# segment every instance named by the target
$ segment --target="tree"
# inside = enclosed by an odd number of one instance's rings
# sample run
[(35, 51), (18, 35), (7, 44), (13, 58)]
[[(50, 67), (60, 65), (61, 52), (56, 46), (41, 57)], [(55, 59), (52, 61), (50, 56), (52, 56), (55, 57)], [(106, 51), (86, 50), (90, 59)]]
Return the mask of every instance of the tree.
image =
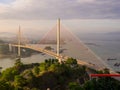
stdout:
[(13, 88), (10, 83), (3, 80), (0, 80), (0, 90), (13, 90)]
[(87, 90), (95, 90), (95, 89), (94, 85), (92, 81), (87, 81), (84, 85), (84, 89)]
[(56, 71), (57, 69), (57, 65), (55, 64), (53, 64), (49, 67), (49, 71)]
[(44, 49), (48, 50), (52, 50), (51, 46), (46, 46)]
[(22, 66), (23, 64), (20, 59), (17, 59), (15, 63), (15, 66), (18, 67)]
[(14, 68), (9, 68), (4, 71), (2, 73), (1, 79), (8, 81), (13, 81), (14, 80), (14, 76), (19, 74), (17, 70)]
[(68, 86), (69, 90), (84, 90), (78, 83), (74, 82), (70, 82)]
[(77, 60), (72, 58), (69, 58), (66, 60), (66, 64), (74, 66), (75, 65), (77, 65)]
[(33, 68), (33, 72), (35, 75), (39, 75), (40, 70), (38, 66), (36, 66)]
[(46, 65), (48, 64), (44, 63), (41, 63), (39, 67), (40, 71), (42, 72), (47, 71), (47, 66)]
[(20, 75), (16, 75), (14, 79), (14, 86), (21, 89), (24, 85), (26, 83), (25, 79), (21, 76)]
[(106, 68), (102, 71), (106, 74), (109, 74), (110, 73), (108, 68)]
[(1, 68), (0, 66), (0, 76), (1, 74), (2, 66)]

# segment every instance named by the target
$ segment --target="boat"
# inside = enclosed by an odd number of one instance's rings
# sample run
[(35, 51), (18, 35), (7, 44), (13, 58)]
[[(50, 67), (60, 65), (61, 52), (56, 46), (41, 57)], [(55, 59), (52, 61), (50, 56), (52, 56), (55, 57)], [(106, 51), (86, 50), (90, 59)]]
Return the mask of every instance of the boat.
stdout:
[(108, 61), (113, 60), (117, 60), (117, 58), (109, 58), (107, 59)]

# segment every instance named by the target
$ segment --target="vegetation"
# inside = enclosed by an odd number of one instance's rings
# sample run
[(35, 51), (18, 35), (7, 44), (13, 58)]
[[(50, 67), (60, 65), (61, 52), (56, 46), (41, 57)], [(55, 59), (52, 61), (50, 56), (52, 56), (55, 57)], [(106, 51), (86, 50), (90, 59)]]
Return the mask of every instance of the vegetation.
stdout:
[(50, 50), (54, 49), (50, 46), (47, 46), (43, 49)]
[(70, 58), (69, 57), (66, 61), (66, 62), (59, 63), (57, 59), (46, 59), (45, 62), (41, 63), (28, 64), (24, 64), (19, 60), (21, 59), (16, 60), (15, 65), (12, 67), (5, 70), (0, 73), (0, 90), (47, 90), (47, 88), (50, 88), (50, 90), (119, 90), (120, 86), (120, 81), (118, 81), (112, 78), (100, 78), (94, 79), (96, 78), (91, 79), (89, 78), (88, 71), (91, 72), (89, 71), (96, 73), (109, 73), (109, 71), (110, 70), (106, 69), (102, 71), (97, 71), (93, 69), (88, 68), (85, 66), (78, 65), (76, 59)]

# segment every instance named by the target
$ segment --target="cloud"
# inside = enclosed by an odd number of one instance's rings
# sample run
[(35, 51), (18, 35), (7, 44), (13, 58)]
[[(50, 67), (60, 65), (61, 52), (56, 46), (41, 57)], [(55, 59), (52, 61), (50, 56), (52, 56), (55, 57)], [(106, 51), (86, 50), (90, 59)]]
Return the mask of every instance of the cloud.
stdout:
[(55, 19), (59, 17), (63, 19), (80, 19), (84, 18), (89, 19), (107, 19), (105, 18), (119, 19), (120, 17), (120, 4), (119, 0), (14, 0), (16, 1), (9, 3), (11, 4), (0, 4), (0, 19)]
[(77, 0), (77, 2), (82, 3), (91, 3), (97, 0)]

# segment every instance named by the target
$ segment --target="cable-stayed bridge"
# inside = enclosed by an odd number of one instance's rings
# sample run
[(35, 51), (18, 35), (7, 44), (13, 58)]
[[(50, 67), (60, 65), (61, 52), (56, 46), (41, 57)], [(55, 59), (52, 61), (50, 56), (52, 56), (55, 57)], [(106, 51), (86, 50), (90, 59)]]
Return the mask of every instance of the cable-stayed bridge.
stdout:
[(65, 60), (70, 57), (76, 58), (79, 64), (86, 65), (95, 69), (99, 69), (108, 68), (106, 64), (97, 56), (85, 45), (74, 35), (72, 35), (74, 34), (68, 31), (70, 30), (65, 29), (60, 23), (60, 18), (57, 22), (57, 25), (41, 39), (39, 42), (40, 46), (41, 44), (44, 45), (50, 45), (53, 49), (54, 47), (54, 51), (52, 50), (48, 50), (44, 48), (40, 47), (35, 46), (37, 45), (31, 44), (29, 43), (27, 39), (23, 38), (23, 36), (22, 36), (20, 27), (19, 26), (19, 31), (17, 37), (17, 43), (13, 44), (14, 43), (9, 44), (10, 50), (11, 48), (12, 47), (17, 47), (18, 49), (18, 55), (20, 58), (21, 54), (21, 50), (19, 49), (23, 48), (27, 48), (40, 52), (47, 54), (58, 59), (59, 61), (60, 62)]

